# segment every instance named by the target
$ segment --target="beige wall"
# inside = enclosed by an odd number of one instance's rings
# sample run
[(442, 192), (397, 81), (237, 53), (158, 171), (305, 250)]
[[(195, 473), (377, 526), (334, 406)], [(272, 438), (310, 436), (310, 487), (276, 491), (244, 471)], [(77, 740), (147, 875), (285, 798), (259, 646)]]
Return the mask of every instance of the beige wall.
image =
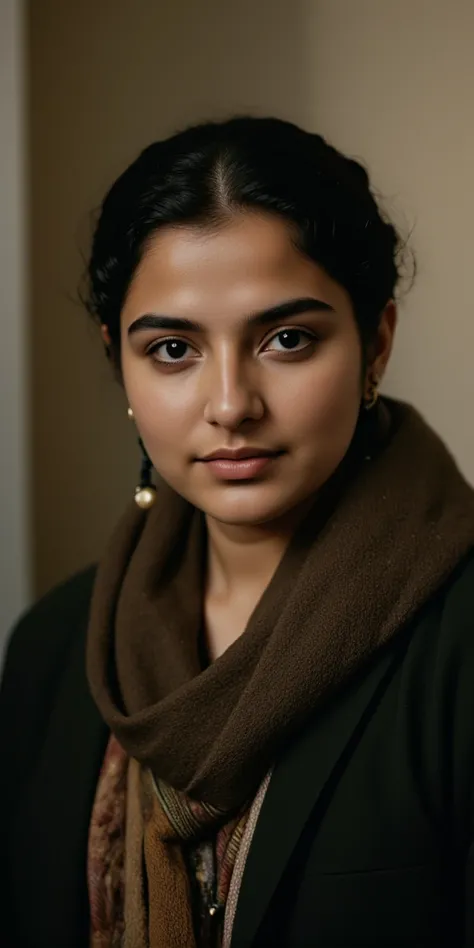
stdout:
[(411, 242), (417, 252), (419, 268), (417, 283), (401, 311), (397, 345), (386, 382), (386, 391), (412, 401), (444, 436), (470, 480), (474, 483), (474, 309), (472, 285), (474, 254), (474, 3), (470, 0), (354, 0), (307, 0), (305, 58), (311, 61), (311, 86), (315, 99), (315, 122), (339, 147), (367, 160), (376, 185), (388, 198), (385, 205), (407, 231), (414, 226)]
[(81, 272), (80, 249), (89, 233), (89, 214), (110, 182), (142, 146), (186, 122), (236, 111), (273, 112), (325, 133), (341, 147), (366, 159), (380, 189), (390, 197), (388, 205), (408, 227), (416, 221), (413, 242), (421, 263), (418, 283), (404, 309), (398, 347), (387, 383), (388, 390), (413, 400), (440, 429), (474, 481), (474, 449), (468, 416), (474, 401), (472, 362), (473, 327), (468, 292), (473, 202), (474, 130), (470, 124), (474, 71), (469, 49), (474, 27), (474, 8), (469, 1), (379, 0), (241, 0), (227, 4), (219, 0), (155, 0), (66, 3), (61, 0), (30, 1), (29, 33), (32, 226), (32, 284), (31, 333), (34, 368), (33, 390), (34, 436), (33, 486), (36, 590), (42, 591), (98, 555), (113, 523), (134, 488), (139, 458), (121, 394), (112, 382), (99, 345), (80, 308), (71, 300)]
[(0, 317), (1, 336), (0, 349), (0, 590), (0, 667), (6, 637), (14, 619), (27, 605), (29, 597), (29, 569), (27, 487), (27, 395), (25, 281), (25, 246), (24, 118), (23, 4), (18, 0), (0, 0), (0, 282), (1, 294)]
[(89, 232), (89, 214), (114, 178), (144, 145), (189, 121), (236, 111), (270, 111), (308, 122), (310, 112), (301, 58), (304, 25), (295, 3), (247, 0), (226, 4), (219, 0), (138, 0), (83, 0), (75, 4), (57, 0), (31, 1), (29, 27), (33, 285), (31, 323), (34, 358), (34, 521), (36, 589), (39, 593), (98, 555), (113, 524), (134, 490), (140, 459), (120, 391), (113, 385), (100, 345), (80, 308), (71, 301), (81, 270), (79, 247)]

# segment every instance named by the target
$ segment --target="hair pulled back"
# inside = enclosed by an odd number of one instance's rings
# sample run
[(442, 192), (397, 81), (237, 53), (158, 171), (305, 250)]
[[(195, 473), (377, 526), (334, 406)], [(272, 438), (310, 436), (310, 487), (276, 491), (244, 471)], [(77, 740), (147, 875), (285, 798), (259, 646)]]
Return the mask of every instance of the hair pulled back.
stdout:
[(370, 345), (386, 303), (396, 295), (404, 246), (392, 223), (383, 216), (372, 193), (366, 169), (358, 162), (342, 154), (320, 135), (310, 133), (289, 122), (273, 118), (239, 117), (224, 121), (199, 124), (148, 146), (114, 183), (104, 199), (97, 222), (87, 274), (86, 307), (93, 318), (108, 328), (111, 344), (108, 353), (120, 370), (120, 315), (133, 275), (153, 234), (164, 225), (197, 225), (206, 228), (218, 227), (235, 214), (247, 209), (274, 213), (291, 225), (298, 247), (346, 289), (351, 299), (364, 351)]

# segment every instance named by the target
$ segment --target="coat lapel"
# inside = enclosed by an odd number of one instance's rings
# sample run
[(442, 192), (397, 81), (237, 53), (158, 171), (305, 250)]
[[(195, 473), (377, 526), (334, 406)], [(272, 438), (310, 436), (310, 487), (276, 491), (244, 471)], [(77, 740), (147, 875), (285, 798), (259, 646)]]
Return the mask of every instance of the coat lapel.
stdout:
[(23, 875), (22, 884), (31, 920), (24, 919), (24, 928), (31, 930), (31, 944), (46, 945), (52, 948), (75, 948), (88, 943), (89, 918), (86, 877), (86, 862), (89, 819), (97, 781), (108, 733), (90, 696), (85, 673), (85, 638), (81, 636), (74, 641), (53, 707), (45, 743), (22, 810), (23, 837), (29, 839), (29, 851), (18, 853), (17, 868)]
[(276, 764), (259, 816), (243, 875), (231, 940), (231, 948), (251, 948), (268, 907), (290, 858), (310, 817), (322, 803), (323, 791), (338, 765), (344, 767), (344, 752), (350, 753), (351, 743), (356, 741), (369, 719), (400, 659), (402, 650), (393, 646), (377, 656), (376, 661), (346, 687), (340, 696), (336, 696)]

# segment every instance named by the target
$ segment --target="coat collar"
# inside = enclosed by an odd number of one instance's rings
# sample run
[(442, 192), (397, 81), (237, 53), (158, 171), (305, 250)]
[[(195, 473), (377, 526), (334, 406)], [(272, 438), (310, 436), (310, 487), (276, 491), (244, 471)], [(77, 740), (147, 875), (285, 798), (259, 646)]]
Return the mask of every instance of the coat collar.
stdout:
[(243, 874), (231, 940), (231, 948), (249, 948), (256, 943), (257, 934), (266, 912), (298, 843), (310, 819), (315, 827), (323, 811), (326, 790), (330, 780), (337, 780), (344, 768), (352, 749), (369, 720), (399, 660), (402, 649), (392, 642), (362, 673), (355, 677), (342, 693), (336, 695), (276, 764), (258, 819)]

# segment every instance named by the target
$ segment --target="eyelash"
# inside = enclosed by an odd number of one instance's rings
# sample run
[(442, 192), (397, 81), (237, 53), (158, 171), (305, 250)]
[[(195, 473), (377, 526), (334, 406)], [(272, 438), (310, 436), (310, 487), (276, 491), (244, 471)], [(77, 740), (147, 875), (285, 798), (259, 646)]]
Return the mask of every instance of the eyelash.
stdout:
[[(186, 358), (165, 360), (157, 358), (156, 354), (162, 347), (174, 342), (181, 343), (193, 349), (190, 343), (189, 343), (179, 337), (169, 337), (159, 341), (148, 348), (146, 354), (161, 366), (182, 366), (187, 360)], [(280, 336), (287, 332), (294, 332), (306, 337), (309, 341), (305, 346), (299, 348), (274, 350), (280, 354), (284, 354), (289, 356), (303, 352), (318, 341), (315, 334), (307, 330), (300, 329), (297, 327), (289, 326), (281, 329), (269, 338), (267, 345)], [(262, 351), (269, 351), (267, 348)]]

